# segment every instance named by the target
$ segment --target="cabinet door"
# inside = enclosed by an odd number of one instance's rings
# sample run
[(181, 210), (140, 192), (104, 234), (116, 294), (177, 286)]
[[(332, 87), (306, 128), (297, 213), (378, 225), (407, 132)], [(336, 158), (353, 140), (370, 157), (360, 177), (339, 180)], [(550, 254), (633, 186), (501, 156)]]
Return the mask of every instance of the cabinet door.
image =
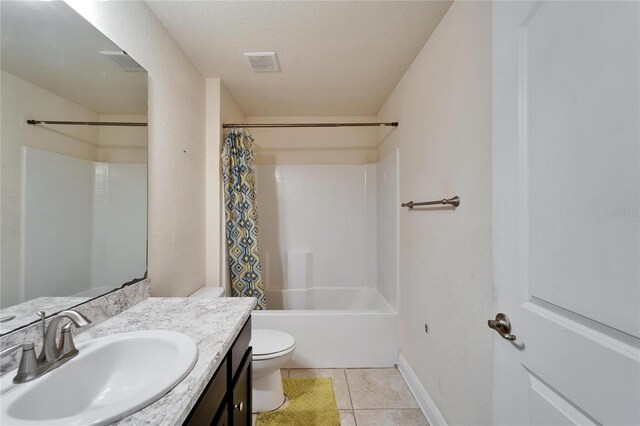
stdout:
[(217, 412), (220, 411), (219, 407), (227, 404), (226, 396), (228, 387), (228, 362), (225, 358), (195, 405), (185, 423), (188, 426), (192, 426), (211, 425)]
[(251, 317), (249, 317), (235, 341), (229, 352), (230, 375), (230, 379), (234, 381), (238, 375), (240, 368), (243, 364), (247, 350), (248, 350), (252, 335)]
[(252, 371), (252, 351), (250, 347), (246, 353), (233, 386), (231, 406), (232, 411), (231, 416), (233, 426), (252, 426), (252, 403), (251, 399), (252, 383), (251, 379)]
[(218, 415), (217, 417), (212, 424), (212, 425), (217, 426), (227, 426), (231, 423), (229, 423), (229, 418), (228, 411), (226, 403), (221, 409), (221, 411)]

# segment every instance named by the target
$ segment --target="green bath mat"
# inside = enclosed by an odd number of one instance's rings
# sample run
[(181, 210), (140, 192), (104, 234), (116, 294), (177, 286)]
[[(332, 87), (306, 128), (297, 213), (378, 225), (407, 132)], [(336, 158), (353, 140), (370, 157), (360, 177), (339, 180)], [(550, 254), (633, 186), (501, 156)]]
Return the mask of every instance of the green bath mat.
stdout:
[(284, 408), (275, 411), (260, 413), (257, 418), (256, 426), (338, 426), (340, 421), (331, 378), (302, 378), (298, 379), (283, 379), (284, 392), (288, 397), (288, 405)]

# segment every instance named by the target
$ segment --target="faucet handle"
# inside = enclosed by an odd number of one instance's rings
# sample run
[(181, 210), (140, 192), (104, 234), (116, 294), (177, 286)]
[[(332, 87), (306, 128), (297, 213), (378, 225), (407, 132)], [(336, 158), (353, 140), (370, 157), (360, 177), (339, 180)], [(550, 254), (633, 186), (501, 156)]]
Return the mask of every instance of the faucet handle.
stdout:
[(61, 356), (78, 352), (77, 348), (76, 348), (72, 337), (71, 328), (74, 322), (70, 321), (61, 328), (60, 344), (59, 349), (60, 347), (60, 352), (59, 352)]
[(8, 355), (18, 350), (22, 349), (22, 354), (17, 373), (13, 380), (14, 383), (22, 383), (31, 378), (39, 366), (38, 362), (35, 355), (34, 344), (33, 342), (26, 342), (12, 346), (0, 352), (0, 357)]
[(18, 350), (22, 349), (23, 351), (32, 350), (34, 349), (34, 343), (30, 341), (26, 342), (12, 346), (1, 351), (0, 353), (0, 357), (3, 357), (8, 355)]

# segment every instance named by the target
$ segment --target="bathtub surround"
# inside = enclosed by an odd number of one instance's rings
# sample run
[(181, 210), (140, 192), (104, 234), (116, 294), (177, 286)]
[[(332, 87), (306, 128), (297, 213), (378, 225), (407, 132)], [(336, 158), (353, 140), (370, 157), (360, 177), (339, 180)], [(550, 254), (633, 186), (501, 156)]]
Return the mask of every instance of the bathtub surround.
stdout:
[(76, 0), (67, 0), (68, 4), (130, 55), (149, 72), (149, 201), (149, 246), (148, 261), (149, 275), (153, 280), (153, 296), (187, 296), (205, 284), (205, 134), (205, 83), (204, 78), (144, 2), (107, 2)]
[(101, 162), (95, 163), (92, 245), (91, 249), (92, 263), (91, 287), (107, 287), (114, 284), (118, 286), (133, 279), (144, 277), (147, 271), (147, 188), (148, 176), (146, 164), (121, 163), (108, 163)]
[[(491, 2), (455, 2), (378, 114), (379, 121), (399, 121), (401, 125), (386, 136), (379, 150), (381, 156), (395, 148), (399, 148), (401, 200), (431, 199), (457, 194), (465, 201), (457, 210), (399, 211), (400, 229), (400, 351), (426, 391), (449, 424), (492, 424), (492, 334), (487, 332), (486, 322), (492, 313), (491, 220)], [(425, 335), (425, 321), (430, 331)]]
[(398, 218), (399, 208), (398, 165), (399, 157), (397, 148), (380, 159), (376, 165), (376, 229), (377, 233), (375, 245), (377, 252), (371, 267), (376, 269), (376, 275), (377, 289), (382, 296), (392, 307), (397, 308), (398, 290), (398, 239), (399, 229)]
[[(32, 148), (25, 147), (23, 157), (23, 175), (22, 200), (23, 204), (21, 221), (22, 241), (22, 262), (21, 281), (22, 293), (21, 302), (42, 296), (73, 296), (90, 287), (92, 275), (92, 221), (94, 214), (94, 178), (96, 171), (94, 162)], [(65, 250), (59, 249), (63, 241)]]
[[(43, 296), (81, 296), (88, 290), (99, 294), (101, 289), (117, 288), (133, 279), (144, 277), (146, 270), (147, 164), (125, 164), (96, 162), (33, 148), (25, 147), (23, 165), (23, 215), (21, 219), (23, 251), (22, 290), (26, 301)], [(65, 250), (58, 250), (60, 240), (65, 242)]]
[(257, 165), (256, 170), (258, 204), (260, 208), (260, 247), (265, 266), (265, 276), (268, 290), (286, 289), (304, 290), (315, 287), (376, 287), (376, 269), (370, 265), (370, 259), (375, 260), (376, 252), (375, 240), (376, 230), (376, 184), (375, 169), (364, 165)]
[[(297, 343), (296, 352), (288, 365), (292, 367), (382, 367), (393, 365), (397, 360), (397, 314), (376, 287), (396, 288), (394, 281), (384, 284), (377, 282), (377, 196), (377, 164), (334, 164), (313, 164), (339, 154), (328, 147), (329, 156), (316, 157), (316, 151), (305, 152), (308, 164), (261, 164), (257, 166), (258, 200), (261, 211), (261, 246), (269, 303), (267, 311), (254, 313), (253, 320), (256, 327), (282, 330), (294, 336)], [(326, 134), (315, 134), (315, 130), (333, 130), (333, 136), (343, 141), (344, 131), (353, 137), (352, 129), (334, 129), (298, 129), (253, 129), (280, 132), (283, 140), (277, 142), (275, 159), (282, 158), (278, 152), (286, 152), (283, 145), (306, 146), (305, 132), (310, 130), (309, 143), (321, 144)], [(287, 121), (314, 121), (310, 117), (296, 117)], [(296, 161), (302, 157), (296, 153), (287, 159)], [(395, 258), (388, 258), (381, 262), (395, 262)], [(288, 136), (284, 130), (296, 130)], [(273, 116), (269, 121), (278, 122)], [(324, 121), (316, 116), (315, 121)]]
[[(286, 277), (287, 289), (305, 290), (313, 287), (313, 254), (308, 251), (290, 251), (286, 253)], [(265, 259), (269, 259), (269, 256), (265, 256)]]
[(234, 129), (227, 132), (222, 148), (221, 163), (223, 178), (227, 249), (231, 281), (232, 297), (257, 297), (256, 309), (266, 309), (265, 291), (258, 248), (258, 211), (256, 191), (256, 182), (253, 163), (253, 138), (243, 130)]
[[(147, 279), (127, 286), (79, 305), (66, 305), (65, 308), (72, 308), (90, 319), (91, 323), (80, 330), (72, 329), (74, 335), (83, 333), (100, 324), (110, 318), (123, 312), (129, 308), (148, 298), (150, 294), (150, 281)], [(36, 343), (35, 350), (39, 352), (42, 341), (42, 329), (39, 321), (0, 337), (0, 350), (27, 341), (32, 341)], [(20, 353), (14, 353), (4, 358), (0, 367), (0, 376), (18, 366)], [(46, 305), (37, 306), (33, 304), (29, 304), (31, 311), (23, 311), (23, 315), (30, 314), (32, 320), (37, 320), (36, 311), (46, 309)], [(49, 317), (46, 322), (50, 321)]]
[[(258, 200), (262, 226), (260, 243), (267, 289), (271, 291), (288, 290), (377, 288), (392, 307), (396, 302), (397, 192), (397, 154), (394, 150), (378, 163), (363, 165), (257, 165)], [(301, 297), (283, 295), (283, 300)]]
[(396, 309), (391, 306), (377, 289), (372, 287), (366, 288), (359, 287), (329, 288), (316, 287), (307, 289), (293, 290), (267, 290), (266, 294), (269, 301), (268, 310), (298, 311), (366, 311), (371, 312), (376, 311), (394, 313)]

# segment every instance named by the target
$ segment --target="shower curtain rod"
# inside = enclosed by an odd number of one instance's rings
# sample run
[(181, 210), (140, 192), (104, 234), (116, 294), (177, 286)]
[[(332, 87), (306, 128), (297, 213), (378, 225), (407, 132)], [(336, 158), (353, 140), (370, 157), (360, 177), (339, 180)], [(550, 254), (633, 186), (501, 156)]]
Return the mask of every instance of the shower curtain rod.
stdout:
[(45, 124), (58, 125), (76, 125), (99, 126), (135, 126), (146, 127), (148, 123), (134, 122), (90, 122), (68, 121), (61, 121), (39, 120), (27, 120), (27, 123), (31, 125)]
[(308, 127), (361, 127), (384, 126), (397, 127), (399, 122), (361, 123), (278, 123), (256, 124), (227, 123), (223, 124), (223, 128), (285, 128)]

